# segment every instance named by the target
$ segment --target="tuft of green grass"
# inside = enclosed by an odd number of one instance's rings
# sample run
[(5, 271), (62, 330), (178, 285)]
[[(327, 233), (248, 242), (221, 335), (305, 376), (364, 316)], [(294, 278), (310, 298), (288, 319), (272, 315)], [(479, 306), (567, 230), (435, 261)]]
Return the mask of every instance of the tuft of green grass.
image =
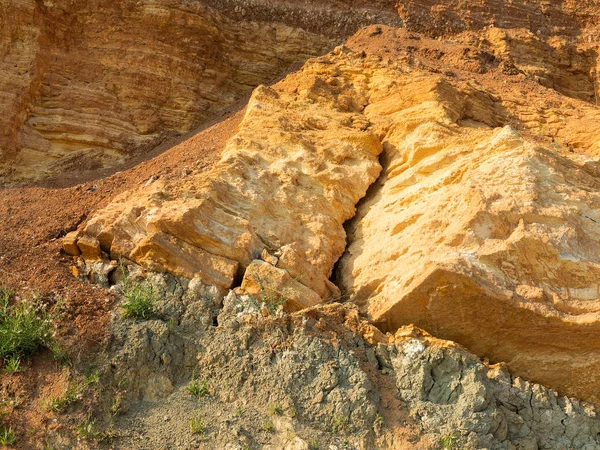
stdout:
[(97, 370), (93, 371), (88, 371), (85, 375), (85, 381), (86, 385), (99, 385), (100, 381), (100, 372)]
[(14, 355), (9, 358), (5, 360), (4, 371), (7, 373), (17, 373), (23, 371), (23, 369), (21, 366), (21, 360), (19, 356), (14, 356)]
[(107, 435), (99, 430), (98, 429), (95, 420), (91, 419), (91, 414), (87, 414), (89, 415), (82, 421), (82, 423), (74, 427), (75, 433), (78, 438), (86, 440), (99, 440), (103, 439), (107, 437)]
[(318, 440), (315, 438), (313, 438), (309, 444), (309, 450), (319, 450), (320, 446)]
[(348, 418), (341, 414), (336, 416), (333, 420), (332, 427), (332, 432), (335, 433), (339, 433), (345, 430), (347, 426), (348, 422)]
[(446, 450), (453, 450), (457, 447), (455, 447), (455, 442), (456, 438), (453, 432), (450, 434), (445, 436), (441, 438), (440, 443), (443, 449)]
[(279, 416), (283, 415), (283, 413), (284, 411), (282, 406), (280, 405), (276, 405), (269, 408), (269, 411), (271, 415), (279, 415)]
[(156, 301), (156, 296), (153, 288), (151, 284), (147, 282), (143, 282), (138, 284), (132, 285), (128, 282), (124, 282), (124, 290), (123, 295), (125, 299), (121, 306), (124, 311), (122, 315), (123, 319), (128, 317), (140, 320), (149, 320), (155, 318), (156, 314), (154, 310), (154, 305)]
[(64, 394), (58, 397), (51, 397), (48, 403), (48, 409), (57, 412), (61, 412), (71, 405), (75, 403), (83, 398), (83, 386), (76, 381), (72, 381), (68, 383), (68, 384)]
[(118, 392), (113, 399), (111, 406), (111, 414), (113, 417), (122, 414), (124, 411), (123, 400), (123, 396), (122, 392)]
[(4, 427), (0, 427), (0, 445), (11, 446), (15, 444), (17, 440), (13, 429), (11, 428)]
[(20, 361), (31, 356), (43, 346), (50, 347), (53, 341), (51, 331), (54, 326), (53, 322), (55, 318), (44, 305), (34, 299), (25, 300), (11, 305), (12, 292), (0, 287), (0, 358), (6, 363), (11, 360), (14, 369), (17, 357)]
[(204, 439), (205, 435), (205, 430), (204, 423), (202, 417), (198, 414), (197, 414), (191, 419), (190, 424), (190, 426), (192, 433), (198, 435), (203, 439)]
[(270, 315), (276, 315), (281, 305), (285, 304), (287, 300), (284, 296), (278, 294), (278, 293), (268, 292), (273, 289), (268, 289), (265, 285), (262, 279), (258, 276), (255, 276), (259, 286), (261, 293), (262, 300), (266, 307)]
[(274, 433), (275, 431), (275, 427), (272, 421), (273, 420), (268, 419), (263, 422), (262, 427), (263, 431), (267, 432), (268, 433)]
[(203, 397), (208, 394), (208, 383), (205, 381), (200, 381), (196, 379), (195, 371), (192, 375), (192, 380), (187, 388), (188, 392), (193, 396), (199, 398)]
[(239, 418), (240, 416), (241, 418), (244, 412), (242, 408), (240, 407), (238, 407), (235, 412), (235, 416)]

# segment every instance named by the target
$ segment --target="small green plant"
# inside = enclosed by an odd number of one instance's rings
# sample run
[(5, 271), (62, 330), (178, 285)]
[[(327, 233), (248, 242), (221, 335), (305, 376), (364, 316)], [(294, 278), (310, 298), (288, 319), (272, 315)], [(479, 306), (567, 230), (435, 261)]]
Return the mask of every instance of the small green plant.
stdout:
[(12, 356), (6, 360), (5, 361), (4, 371), (7, 373), (17, 373), (22, 371), (23, 369), (21, 366), (21, 361), (20, 357), (16, 356)]
[(271, 415), (279, 415), (279, 416), (283, 415), (283, 413), (284, 411), (282, 406), (281, 405), (278, 405), (270, 407), (269, 411)]
[(82, 423), (74, 427), (75, 433), (78, 438), (86, 440), (99, 440), (105, 438), (106, 434), (100, 431), (97, 427), (95, 421), (91, 418), (91, 414), (87, 414), (89, 415), (82, 422)]
[(242, 417), (244, 411), (243, 410), (241, 407), (238, 407), (235, 412), (235, 416), (239, 418)]
[(61, 364), (70, 365), (71, 361), (70, 356), (68, 350), (62, 343), (56, 341), (50, 342), (49, 348), (52, 354), (53, 358), (61, 363)]
[(124, 281), (124, 290), (123, 295), (125, 299), (121, 306), (124, 311), (122, 315), (123, 318), (132, 318), (142, 320), (149, 320), (155, 318), (156, 314), (154, 310), (154, 305), (156, 301), (156, 296), (153, 288), (151, 284), (147, 282), (144, 282), (133, 285), (131, 285), (129, 281)]
[(49, 347), (52, 341), (51, 333), (55, 316), (51, 314), (45, 306), (35, 299), (30, 299), (10, 305), (10, 301), (13, 295), (12, 291), (0, 288), (0, 358), (5, 362), (15, 358), (23, 359), (31, 356), (43, 346)]
[(200, 381), (196, 379), (195, 373), (192, 373), (192, 380), (187, 388), (188, 392), (193, 396), (199, 398), (203, 397), (208, 394), (208, 383), (205, 381)]
[(190, 426), (192, 433), (198, 435), (203, 439), (204, 439), (205, 433), (204, 423), (202, 417), (198, 414), (197, 414), (191, 419), (190, 424)]
[(270, 315), (275, 315), (278, 311), (281, 305), (283, 305), (287, 300), (284, 296), (280, 295), (272, 289), (269, 290), (274, 292), (269, 292), (262, 279), (258, 276), (255, 277), (259, 285), (262, 300), (266, 307)]
[(267, 432), (268, 433), (274, 433), (275, 431), (275, 427), (273, 423), (270, 419), (263, 421), (262, 427), (263, 431)]
[(11, 446), (15, 444), (17, 440), (13, 429), (11, 428), (4, 427), (0, 427), (0, 445)]
[(88, 371), (85, 375), (85, 381), (86, 385), (99, 385), (100, 381), (100, 372), (97, 370), (93, 371)]
[(336, 416), (333, 420), (332, 427), (332, 432), (335, 433), (339, 433), (345, 430), (348, 422), (348, 418), (345, 416), (340, 414)]
[(314, 438), (313, 438), (309, 444), (309, 450), (319, 450), (320, 446), (318, 440)]
[(454, 434), (455, 433), (452, 433), (445, 436), (441, 439), (440, 443), (443, 449), (448, 450), (453, 450), (457, 447), (455, 447), (455, 442), (456, 438)]
[(177, 321), (172, 317), (170, 317), (167, 322), (167, 327), (169, 331), (173, 332), (177, 327)]
[(113, 399), (111, 406), (111, 414), (113, 417), (122, 414), (124, 409), (123, 404), (123, 394), (120, 392), (118, 392)]
[(75, 403), (81, 399), (83, 395), (83, 390), (81, 385), (75, 381), (70, 381), (63, 395), (58, 397), (51, 397), (48, 404), (48, 409), (52, 411), (59, 412), (63, 411), (70, 405)]

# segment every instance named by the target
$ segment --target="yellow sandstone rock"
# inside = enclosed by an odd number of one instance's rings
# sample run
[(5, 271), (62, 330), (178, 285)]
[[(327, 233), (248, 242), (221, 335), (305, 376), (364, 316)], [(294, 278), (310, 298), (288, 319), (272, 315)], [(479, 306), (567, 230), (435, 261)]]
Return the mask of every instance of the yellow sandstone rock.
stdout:
[[(166, 193), (159, 181), (135, 193), (126, 193), (90, 220), (83, 233), (97, 239), (114, 260), (123, 256), (150, 269), (191, 277), (199, 273), (205, 274), (207, 282), (227, 287), (233, 283), (235, 276), (234, 264), (245, 270), (252, 260), (259, 258), (265, 248), (279, 250), (277, 266), (321, 297), (339, 297), (339, 290), (329, 280), (335, 262), (345, 250), (345, 235), (343, 223), (355, 214), (355, 206), (381, 171), (377, 158), (382, 149), (379, 139), (359, 117), (364, 103), (360, 91), (367, 79), (361, 75), (349, 78), (344, 74), (331, 77), (325, 62), (307, 68), (307, 74), (298, 75), (302, 83), (299, 91), (289, 90), (285, 86), (299, 86), (300, 81), (289, 80), (276, 90), (261, 86), (253, 94), (238, 133), (228, 144), (220, 160), (210, 172), (185, 179), (180, 185)], [(350, 97), (355, 81), (357, 90), (354, 98)]]
[(81, 255), (81, 251), (77, 245), (77, 241), (79, 236), (79, 231), (72, 231), (62, 238), (63, 250), (69, 255), (73, 256), (77, 256)]
[[(235, 282), (233, 264), (240, 264), (235, 276), (244, 274), (242, 289), (256, 296), (267, 291), (289, 299), (288, 304), (298, 309), (341, 294), (329, 279), (335, 264), (346, 248), (335, 277), (347, 299), (355, 302), (374, 323), (393, 334), (400, 326), (414, 324), (441, 338), (453, 340), (493, 362), (503, 361), (519, 375), (572, 396), (599, 402), (600, 376), (600, 169), (597, 161), (600, 114), (597, 106), (583, 100), (579, 87), (554, 80), (554, 91), (523, 80), (529, 98), (514, 92), (513, 79), (480, 78), (476, 84), (429, 68), (411, 57), (395, 60), (341, 48), (323, 57), (309, 61), (302, 70), (270, 88), (260, 86), (253, 94), (240, 128), (213, 169), (197, 178), (189, 176), (167, 191), (160, 181), (117, 199), (90, 219), (83, 233), (98, 240), (113, 259), (124, 256), (150, 269), (186, 275), (202, 273), (226, 286)], [(258, 260), (265, 249), (278, 255), (276, 266)], [(207, 264), (199, 255), (208, 255), (224, 263)], [(465, 53), (460, 44), (452, 44), (457, 56)], [(342, 224), (349, 219), (348, 241)], [(416, 46), (435, 45), (422, 38)], [(383, 35), (393, 45), (393, 35)]]
[(249, 265), (245, 273), (241, 286), (242, 292), (252, 295), (261, 302), (267, 303), (273, 307), (280, 305), (284, 306), (286, 310), (291, 311), (298, 310), (316, 305), (321, 303), (321, 297), (312, 290), (308, 288), (298, 281), (292, 278), (285, 270), (277, 268), (263, 261), (256, 260)]
[(83, 258), (87, 261), (92, 261), (99, 260), (101, 256), (100, 244), (98, 240), (92, 237), (88, 236), (83, 236), (78, 239), (77, 244)]

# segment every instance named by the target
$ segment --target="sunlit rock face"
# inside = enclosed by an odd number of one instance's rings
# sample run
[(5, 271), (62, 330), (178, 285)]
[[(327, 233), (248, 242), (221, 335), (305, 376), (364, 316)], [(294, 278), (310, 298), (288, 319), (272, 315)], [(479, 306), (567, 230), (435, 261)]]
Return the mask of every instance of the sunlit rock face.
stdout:
[[(254, 92), (237, 134), (229, 142), (218, 163), (211, 170), (165, 186), (158, 181), (122, 196), (95, 214), (64, 246), (84, 254), (129, 259), (152, 271), (168, 272), (227, 288), (241, 285), (258, 296), (272, 290), (296, 309), (334, 298), (351, 299), (377, 325), (389, 332), (413, 323), (439, 336), (463, 344), (479, 356), (506, 362), (513, 372), (572, 396), (597, 401), (599, 354), (598, 290), (600, 246), (597, 145), (598, 107), (590, 101), (562, 93), (562, 88), (542, 86), (532, 73), (506, 71), (511, 55), (498, 54), (497, 60), (486, 59), (463, 43), (444, 44), (400, 30), (372, 27), (360, 32), (346, 47), (308, 62), (302, 69), (270, 88), (261, 86)], [(454, 71), (439, 69), (452, 62)], [(489, 40), (485, 48), (491, 51), (495, 44)]]

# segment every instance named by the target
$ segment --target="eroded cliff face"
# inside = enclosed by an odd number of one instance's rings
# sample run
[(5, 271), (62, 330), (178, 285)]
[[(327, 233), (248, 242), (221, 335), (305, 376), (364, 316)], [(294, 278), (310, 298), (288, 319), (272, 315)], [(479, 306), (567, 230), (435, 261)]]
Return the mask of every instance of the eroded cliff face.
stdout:
[[(520, 70), (536, 78), (543, 84), (573, 97), (595, 102), (596, 45), (598, 37), (595, 26), (598, 15), (593, 3), (548, 1), (423, 2), (380, 0), (371, 3), (362, 0), (324, 1), (207, 0), (199, 1), (164, 0), (148, 2), (74, 1), (3, 0), (0, 15), (1, 93), (0, 104), (6, 112), (0, 120), (0, 175), (4, 183), (42, 178), (63, 173), (118, 166), (134, 156), (145, 153), (167, 139), (187, 132), (217, 115), (258, 84), (270, 81), (290, 65), (319, 54), (366, 24), (378, 23), (421, 31), (438, 36), (454, 35), (477, 46), (490, 41), (498, 43), (495, 53), (509, 56), (506, 70)], [(505, 39), (487, 38), (485, 28), (490, 26), (503, 28)]]
[(3, 180), (31, 179), (71, 171), (115, 166), (141, 152), (148, 151), (166, 138), (187, 132), (229, 106), (258, 84), (272, 79), (291, 64), (304, 61), (307, 57), (322, 53), (332, 42), (330, 37), (308, 32), (279, 23), (268, 24), (246, 21), (234, 22), (201, 2), (170, 0), (151, 2), (78, 1), (36, 2), (32, 0), (14, 1), (3, 0), (1, 11), (0, 51), (1, 55), (0, 100), (4, 113), (0, 121), (0, 150)]

